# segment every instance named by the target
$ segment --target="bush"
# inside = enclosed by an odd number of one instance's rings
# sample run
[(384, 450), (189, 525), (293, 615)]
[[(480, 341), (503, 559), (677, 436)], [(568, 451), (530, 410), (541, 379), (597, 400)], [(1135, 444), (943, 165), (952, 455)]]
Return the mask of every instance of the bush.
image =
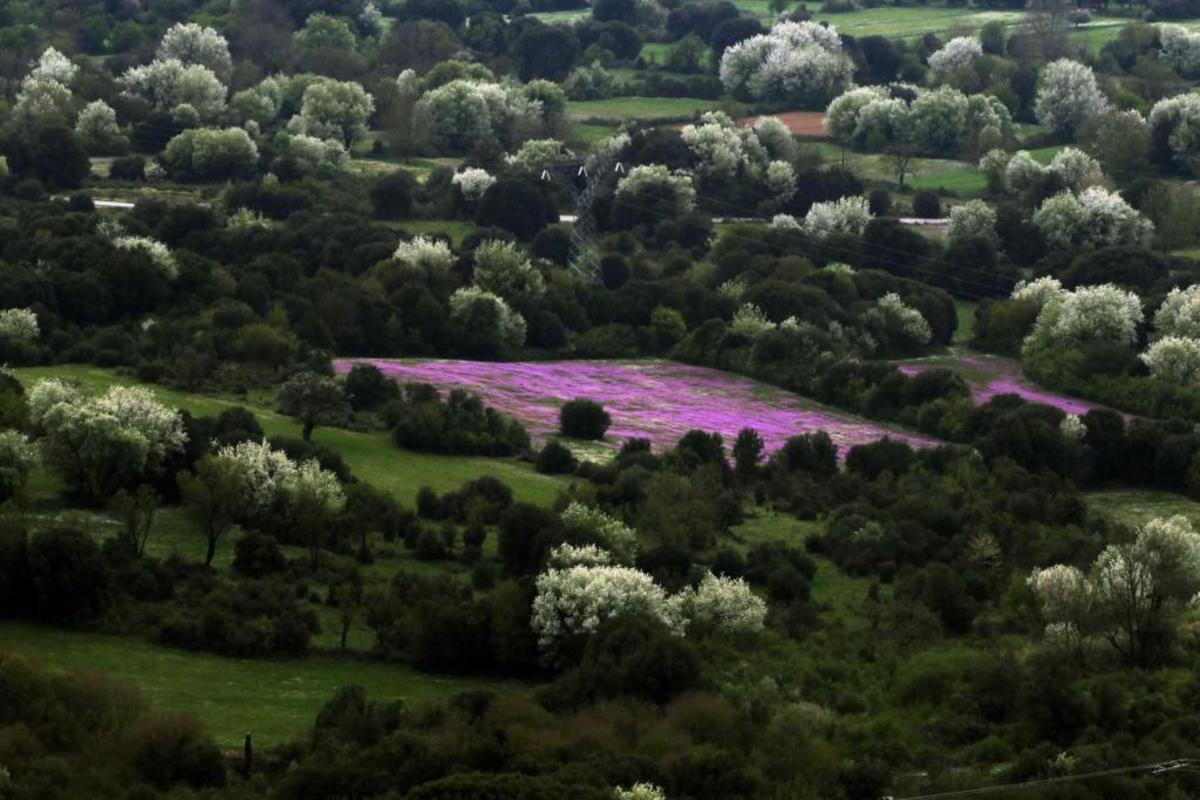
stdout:
[(560, 411), (560, 429), (562, 434), (574, 438), (593, 440), (601, 440), (611, 423), (611, 417), (600, 404), (585, 398), (577, 398), (564, 404)]
[(404, 219), (411, 215), (416, 187), (416, 181), (408, 171), (400, 169), (376, 179), (369, 189), (369, 196), (377, 217), (381, 219), (394, 220)]
[(251, 532), (238, 539), (235, 545), (235, 555), (232, 565), (234, 572), (251, 577), (260, 577), (283, 570), (286, 565), (285, 558), (273, 536), (257, 532)]
[(223, 756), (211, 737), (194, 717), (187, 715), (157, 715), (143, 718), (128, 734), (123, 744), (132, 762), (142, 777), (159, 789), (166, 789), (181, 782), (195, 788), (222, 786), (225, 781)]
[(550, 440), (539, 453), (535, 465), (536, 472), (547, 474), (570, 474), (576, 469), (576, 459), (570, 450), (558, 442)]
[(913, 214), (917, 217), (931, 219), (943, 217), (940, 197), (936, 191), (927, 189), (916, 192), (913, 198)]
[(136, 181), (141, 181), (145, 179), (145, 160), (142, 156), (134, 155), (114, 159), (110, 167), (109, 177), (113, 180)]

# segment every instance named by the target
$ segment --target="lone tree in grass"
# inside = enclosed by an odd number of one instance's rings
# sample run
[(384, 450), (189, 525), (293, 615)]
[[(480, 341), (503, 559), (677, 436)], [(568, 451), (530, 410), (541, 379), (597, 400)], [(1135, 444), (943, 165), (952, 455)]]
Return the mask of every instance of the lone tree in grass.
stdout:
[(216, 456), (210, 456), (197, 461), (193, 472), (184, 471), (179, 474), (177, 480), (183, 500), (199, 521), (207, 539), (206, 565), (211, 565), (219, 539), (232, 528), (243, 510), (243, 484), (245, 476), (245, 467), (232, 459)]
[(295, 418), (303, 424), (303, 439), (308, 442), (318, 424), (328, 424), (337, 420), (344, 415), (347, 407), (346, 398), (339, 384), (332, 378), (312, 372), (301, 372), (291, 377), (281, 386), (278, 398), (280, 409), (283, 413)]
[(576, 398), (564, 404), (560, 411), (560, 429), (563, 435), (574, 438), (593, 440), (601, 440), (611, 423), (611, 418), (602, 405), (586, 398)]

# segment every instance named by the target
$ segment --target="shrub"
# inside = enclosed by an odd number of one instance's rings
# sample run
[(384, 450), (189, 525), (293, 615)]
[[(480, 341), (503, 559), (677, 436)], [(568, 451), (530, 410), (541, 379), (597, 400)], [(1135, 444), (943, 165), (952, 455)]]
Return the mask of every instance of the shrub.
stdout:
[(260, 577), (283, 570), (286, 565), (285, 558), (274, 537), (258, 532), (250, 532), (238, 539), (235, 545), (235, 555), (232, 565), (234, 572), (251, 577)]
[(536, 472), (547, 474), (568, 474), (574, 472), (576, 465), (576, 459), (570, 450), (558, 442), (550, 440), (539, 453), (535, 465)]
[(936, 190), (927, 190), (917, 191), (913, 198), (913, 212), (916, 217), (935, 219), (942, 217), (942, 210), (940, 197)]
[(600, 404), (585, 398), (577, 398), (564, 404), (560, 411), (560, 430), (565, 435), (574, 438), (593, 440), (601, 440), (611, 423), (611, 417)]

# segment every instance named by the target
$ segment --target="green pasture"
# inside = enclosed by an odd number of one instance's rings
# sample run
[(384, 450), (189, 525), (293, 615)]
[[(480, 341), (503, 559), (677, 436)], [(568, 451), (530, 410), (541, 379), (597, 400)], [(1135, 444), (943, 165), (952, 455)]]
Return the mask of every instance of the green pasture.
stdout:
[(224, 746), (238, 746), (247, 732), (253, 732), (256, 743), (269, 747), (307, 734), (318, 711), (340, 687), (352, 684), (362, 685), (373, 700), (397, 700), (417, 704), (472, 689), (523, 689), (525, 684), (488, 679), (449, 677), (424, 673), (410, 666), (334, 656), (315, 656), (302, 659), (235, 659), (165, 648), (128, 637), (65, 630), (29, 624), (7, 622), (0, 625), (0, 651), (18, 654), (52, 669), (104, 675), (137, 687), (156, 709), (194, 713)]

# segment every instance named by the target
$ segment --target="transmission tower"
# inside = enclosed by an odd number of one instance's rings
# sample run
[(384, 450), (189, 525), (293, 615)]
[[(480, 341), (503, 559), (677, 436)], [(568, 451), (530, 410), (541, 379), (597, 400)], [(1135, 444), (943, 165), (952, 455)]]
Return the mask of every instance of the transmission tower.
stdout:
[(568, 265), (571, 270), (583, 279), (594, 282), (600, 282), (600, 270), (597, 256), (598, 246), (598, 231), (593, 206), (604, 177), (611, 172), (620, 175), (626, 172), (623, 163), (606, 154), (595, 155), (590, 162), (568, 153), (542, 171), (541, 178), (545, 181), (550, 180), (551, 171), (566, 176), (568, 184), (574, 192), (574, 217), (572, 221)]

